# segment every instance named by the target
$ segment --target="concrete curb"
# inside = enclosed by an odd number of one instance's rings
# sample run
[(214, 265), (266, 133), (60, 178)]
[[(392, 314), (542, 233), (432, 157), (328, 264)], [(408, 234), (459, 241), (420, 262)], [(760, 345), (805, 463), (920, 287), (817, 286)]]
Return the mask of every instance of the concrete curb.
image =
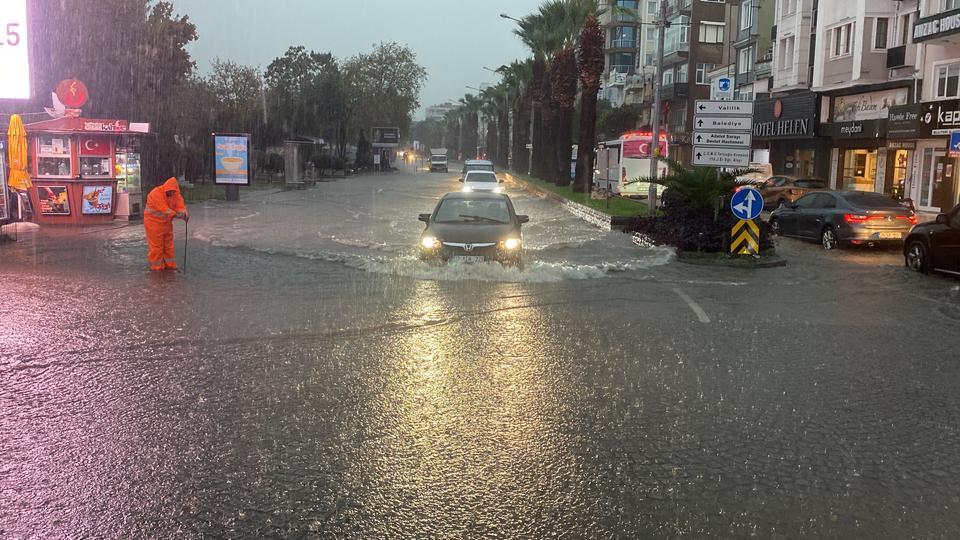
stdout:
[(560, 203), (563, 208), (580, 219), (598, 228), (609, 231), (613, 230), (613, 217), (581, 204), (570, 200), (549, 191), (543, 189), (510, 173), (511, 180), (521, 185), (528, 191), (535, 193)]
[(787, 266), (787, 260), (776, 255), (770, 256), (770, 260), (755, 262), (745, 263), (737, 259), (735, 259), (718, 254), (715, 258), (708, 258), (696, 257), (680, 253), (676, 256), (678, 262), (691, 265), (743, 269), (749, 270), (774, 268)]

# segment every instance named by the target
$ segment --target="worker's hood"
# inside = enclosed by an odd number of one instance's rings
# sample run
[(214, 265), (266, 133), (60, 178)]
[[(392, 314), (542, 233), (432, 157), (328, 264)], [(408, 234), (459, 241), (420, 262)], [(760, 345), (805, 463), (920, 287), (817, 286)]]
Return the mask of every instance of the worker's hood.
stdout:
[(165, 181), (162, 185), (162, 189), (164, 192), (171, 191), (175, 191), (177, 195), (180, 195), (178, 180), (174, 177), (171, 177)]

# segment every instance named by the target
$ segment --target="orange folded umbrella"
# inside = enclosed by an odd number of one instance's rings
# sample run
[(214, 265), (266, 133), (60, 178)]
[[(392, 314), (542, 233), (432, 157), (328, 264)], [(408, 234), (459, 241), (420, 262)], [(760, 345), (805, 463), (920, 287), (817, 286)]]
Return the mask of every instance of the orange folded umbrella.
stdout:
[(27, 134), (20, 116), (15, 114), (10, 117), (8, 132), (8, 152), (10, 172), (9, 184), (12, 189), (24, 191), (31, 187), (32, 183), (27, 168)]

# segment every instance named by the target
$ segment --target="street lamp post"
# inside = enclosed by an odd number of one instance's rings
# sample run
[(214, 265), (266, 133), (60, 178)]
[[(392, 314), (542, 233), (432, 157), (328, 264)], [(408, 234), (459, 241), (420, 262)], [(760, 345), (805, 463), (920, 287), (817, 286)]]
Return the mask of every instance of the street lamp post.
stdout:
[[(536, 103), (534, 102), (531, 107), (530, 116), (530, 123), (528, 137), (528, 165), (527, 176), (532, 175), (533, 153), (533, 135), (535, 123), (535, 119)], [(523, 24), (521, 20), (510, 16), (505, 13), (498, 14), (501, 18), (511, 20), (519, 24)]]
[[(663, 51), (665, 39), (666, 15), (666, 0), (659, 0), (658, 16), (655, 22), (658, 32), (657, 59), (656, 63), (652, 118), (652, 139), (650, 161), (650, 180), (656, 179), (658, 171), (660, 152), (660, 144), (659, 146), (661, 115), (661, 97), (663, 62), (664, 55)], [(648, 189), (648, 206), (651, 216), (656, 211), (657, 184), (650, 182)]]

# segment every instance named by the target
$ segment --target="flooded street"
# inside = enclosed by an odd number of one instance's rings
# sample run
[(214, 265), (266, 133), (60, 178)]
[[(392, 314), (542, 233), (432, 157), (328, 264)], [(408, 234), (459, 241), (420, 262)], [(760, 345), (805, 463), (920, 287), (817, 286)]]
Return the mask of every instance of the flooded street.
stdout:
[[(430, 212), (442, 194), (458, 187), (455, 174), (414, 174), (409, 168), (396, 173), (340, 179), (300, 191), (243, 191), (240, 203), (210, 202), (192, 206), (185, 273), (152, 275), (146, 270), (143, 226), (83, 230), (23, 229), (18, 242), (0, 247), (0, 538), (186, 538), (217, 537), (362, 538), (567, 537), (956, 538), (960, 530), (960, 375), (960, 281), (908, 273), (897, 251), (855, 250), (824, 254), (817, 245), (785, 240), (779, 245), (788, 267), (753, 271), (686, 265), (668, 249), (635, 247), (627, 235), (594, 229), (555, 204), (508, 184), (518, 212), (531, 215), (524, 231), (526, 266), (523, 271), (494, 265), (436, 267), (417, 261), (418, 213)], [(183, 223), (175, 223), (178, 255), (183, 266)]]

